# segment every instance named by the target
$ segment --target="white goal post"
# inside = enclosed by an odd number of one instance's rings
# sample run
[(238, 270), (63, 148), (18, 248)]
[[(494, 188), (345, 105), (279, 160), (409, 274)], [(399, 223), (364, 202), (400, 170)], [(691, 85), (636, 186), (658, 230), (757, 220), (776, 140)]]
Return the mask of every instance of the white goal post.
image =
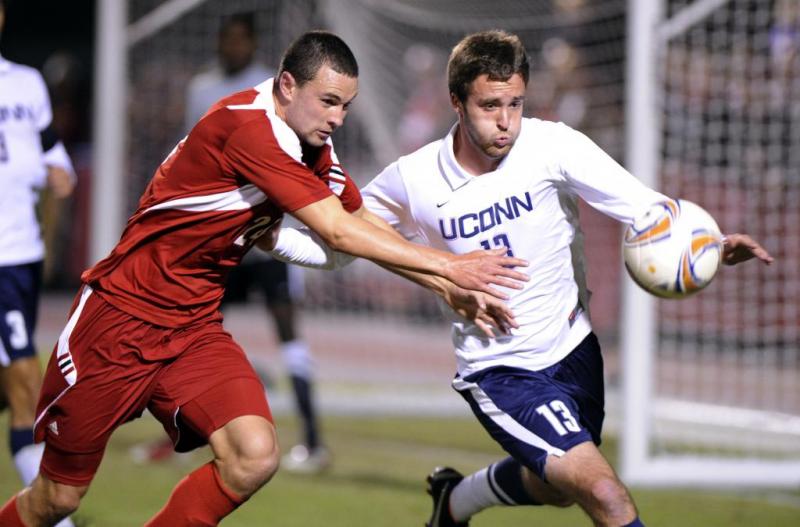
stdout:
[[(771, 293), (779, 290), (757, 281), (781, 281), (781, 270), (774, 268), (761, 275), (752, 262), (744, 273), (699, 294), (698, 300), (661, 302), (638, 289), (631, 280), (625, 280), (621, 334), (623, 378), (620, 456), (623, 480), (632, 485), (722, 487), (800, 487), (800, 418), (797, 296), (788, 299), (789, 305), (779, 305)], [(782, 163), (791, 144), (773, 131), (782, 112), (768, 112), (768, 101), (756, 95), (757, 83), (775, 88), (771, 94), (790, 98), (800, 71), (789, 70), (790, 82), (780, 83), (779, 72), (757, 64), (761, 61), (777, 62), (773, 31), (780, 23), (779, 16), (799, 16), (782, 10), (781, 1), (699, 0), (629, 0), (628, 33), (627, 167), (642, 180), (670, 194), (672, 190), (697, 192), (700, 203), (710, 203), (723, 226), (736, 215), (723, 200), (713, 200), (713, 194), (726, 192), (722, 185), (742, 185), (754, 199), (766, 200), (772, 184), (791, 194), (797, 192), (796, 169)], [(792, 212), (775, 203), (759, 216), (755, 212), (734, 229), (753, 229), (772, 250), (784, 251), (783, 243), (797, 245), (797, 228), (787, 227)], [(691, 174), (690, 151), (677, 135), (695, 133), (690, 126), (700, 130), (694, 137), (704, 149), (721, 148), (734, 159), (719, 160), (697, 151), (703, 173)], [(748, 99), (737, 108), (716, 113), (709, 107), (732, 105), (722, 88), (714, 89), (715, 83), (733, 91), (740, 88)], [(747, 175), (747, 156), (770, 156), (762, 161), (763, 174)], [(726, 324), (718, 312), (743, 309), (739, 328)], [(684, 309), (705, 317), (699, 333)], [(761, 294), (726, 294), (755, 284)], [(695, 386), (681, 386), (681, 377), (694, 375)], [(742, 390), (755, 394), (749, 400), (730, 394)], [(727, 181), (715, 176), (715, 170), (725, 165)], [(763, 378), (758, 389), (749, 388), (753, 376)], [(681, 105), (694, 105), (690, 112), (679, 115)], [(784, 259), (798, 253), (790, 248)], [(771, 172), (780, 182), (765, 177)], [(745, 310), (765, 313), (760, 317)], [(706, 381), (716, 387), (704, 389)]]

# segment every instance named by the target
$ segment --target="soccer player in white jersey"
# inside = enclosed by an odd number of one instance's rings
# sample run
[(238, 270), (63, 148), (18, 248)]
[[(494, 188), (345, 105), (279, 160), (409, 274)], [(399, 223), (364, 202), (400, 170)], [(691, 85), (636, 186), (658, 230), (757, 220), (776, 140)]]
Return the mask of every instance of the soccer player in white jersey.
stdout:
[[(16, 469), (25, 485), (31, 484), (38, 471), (44, 445), (34, 445), (33, 426), (37, 399), (42, 380), (42, 374), (33, 337), (37, 316), (44, 247), (35, 209), (40, 190), (47, 186), (58, 199), (71, 194), (75, 179), (71, 162), (51, 126), (52, 113), (46, 86), (41, 76), (35, 69), (0, 58), (0, 302), (0, 303), (0, 385), (10, 411), (9, 445)], [(0, 1), (0, 29), (4, 20), (4, 6)], [(61, 526), (73, 525), (68, 519)]]
[[(378, 216), (407, 238), (418, 237), (429, 246), (461, 253), (478, 248), (507, 247), (508, 253), (529, 260), (530, 281), (520, 290), (509, 291), (511, 308), (519, 326), (495, 338), (486, 337), (485, 319), (478, 324), (452, 316), (458, 371), (452, 385), (465, 398), (483, 427), (511, 455), (467, 477), (450, 468), (438, 468), (427, 478), (434, 506), (428, 527), (467, 526), (472, 515), (493, 505), (579, 505), (598, 526), (643, 526), (629, 493), (598, 449), (604, 413), (603, 365), (599, 345), (590, 325), (577, 211), (577, 197), (621, 222), (630, 222), (651, 204), (668, 198), (644, 186), (585, 136), (561, 123), (521, 118), (529, 70), (525, 49), (517, 37), (498, 30), (469, 35), (454, 48), (448, 64), (449, 90), (458, 121), (446, 137), (394, 162), (362, 190), (369, 218), (379, 223)], [(282, 230), (273, 254), (288, 260), (329, 267), (334, 256), (300, 231)], [(756, 257), (769, 264), (771, 256), (747, 235), (728, 235), (723, 258), (728, 265)]]

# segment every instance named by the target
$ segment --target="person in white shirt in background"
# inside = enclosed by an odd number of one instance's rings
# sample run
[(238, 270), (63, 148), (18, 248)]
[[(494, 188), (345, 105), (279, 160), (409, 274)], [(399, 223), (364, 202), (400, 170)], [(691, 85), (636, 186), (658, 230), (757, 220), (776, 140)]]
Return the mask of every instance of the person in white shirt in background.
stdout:
[[(36, 209), (40, 192), (46, 187), (56, 199), (71, 195), (76, 179), (71, 161), (52, 127), (52, 109), (46, 85), (40, 73), (33, 68), (12, 62), (0, 57), (0, 382), (2, 397), (9, 409), (9, 446), (17, 472), (25, 485), (29, 485), (37, 475), (44, 445), (34, 445), (33, 429), (35, 410), (42, 381), (42, 371), (34, 341), (45, 248)], [(0, 0), (0, 31), (5, 21), (5, 5)], [(74, 525), (68, 518), (57, 525), (65, 527)]]
[[(447, 136), (395, 161), (362, 190), (368, 218), (431, 247), (462, 253), (481, 248), (505, 247), (510, 255), (528, 260), (530, 279), (520, 290), (507, 290), (518, 328), (493, 326), (494, 320), (476, 318), (476, 323), (451, 315), (458, 372), (452, 386), (464, 397), (483, 427), (511, 455), (467, 477), (452, 468), (438, 467), (427, 479), (434, 506), (428, 527), (467, 526), (472, 515), (494, 505), (579, 505), (598, 526), (643, 526), (630, 494), (598, 449), (604, 414), (603, 364), (600, 348), (591, 326), (578, 217), (577, 198), (621, 222), (630, 223), (652, 204), (670, 199), (642, 184), (583, 134), (561, 123), (523, 118), (524, 97), (529, 75), (528, 57), (519, 38), (502, 31), (488, 31), (469, 35), (454, 47), (447, 67), (451, 104), (459, 119)], [(346, 263), (306, 231), (281, 229), (272, 254), (285, 260), (321, 268)], [(773, 258), (746, 234), (727, 235), (722, 260), (731, 265), (755, 257), (768, 264)], [(486, 337), (486, 326), (498, 336)]]

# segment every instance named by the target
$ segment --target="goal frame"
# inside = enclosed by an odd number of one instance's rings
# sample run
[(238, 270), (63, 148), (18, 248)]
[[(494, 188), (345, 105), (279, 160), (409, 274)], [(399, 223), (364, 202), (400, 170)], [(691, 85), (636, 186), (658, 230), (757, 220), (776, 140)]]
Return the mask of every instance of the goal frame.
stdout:
[[(728, 458), (700, 455), (655, 454), (650, 447), (654, 432), (654, 420), (659, 418), (660, 409), (672, 402), (657, 399), (652, 389), (655, 381), (654, 362), (657, 346), (656, 299), (642, 291), (630, 280), (623, 280), (620, 340), (622, 363), (622, 421), (619, 447), (620, 469), (623, 479), (630, 485), (658, 487), (800, 487), (800, 461), (785, 461), (750, 458)], [(673, 38), (701, 22), (731, 0), (697, 0), (667, 19), (665, 0), (629, 0), (627, 52), (626, 153), (627, 168), (648, 186), (659, 188), (659, 165), (661, 145), (661, 117), (658, 108), (661, 92), (658, 64), (659, 51)], [(721, 415), (731, 416), (734, 409), (719, 407)], [(690, 403), (683, 405), (684, 411), (691, 412)], [(795, 417), (779, 416), (764, 416), (774, 419)]]

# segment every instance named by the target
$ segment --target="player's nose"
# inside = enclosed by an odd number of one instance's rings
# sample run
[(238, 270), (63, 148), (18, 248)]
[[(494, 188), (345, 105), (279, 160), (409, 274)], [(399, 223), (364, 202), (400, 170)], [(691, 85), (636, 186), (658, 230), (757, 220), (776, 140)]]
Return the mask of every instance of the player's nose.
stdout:
[(328, 122), (329, 126), (333, 129), (340, 127), (343, 123), (346, 115), (346, 111), (342, 109), (335, 109), (329, 116)]
[(497, 126), (500, 130), (504, 131), (508, 130), (510, 122), (510, 117), (508, 109), (503, 109), (499, 112), (497, 122)]

